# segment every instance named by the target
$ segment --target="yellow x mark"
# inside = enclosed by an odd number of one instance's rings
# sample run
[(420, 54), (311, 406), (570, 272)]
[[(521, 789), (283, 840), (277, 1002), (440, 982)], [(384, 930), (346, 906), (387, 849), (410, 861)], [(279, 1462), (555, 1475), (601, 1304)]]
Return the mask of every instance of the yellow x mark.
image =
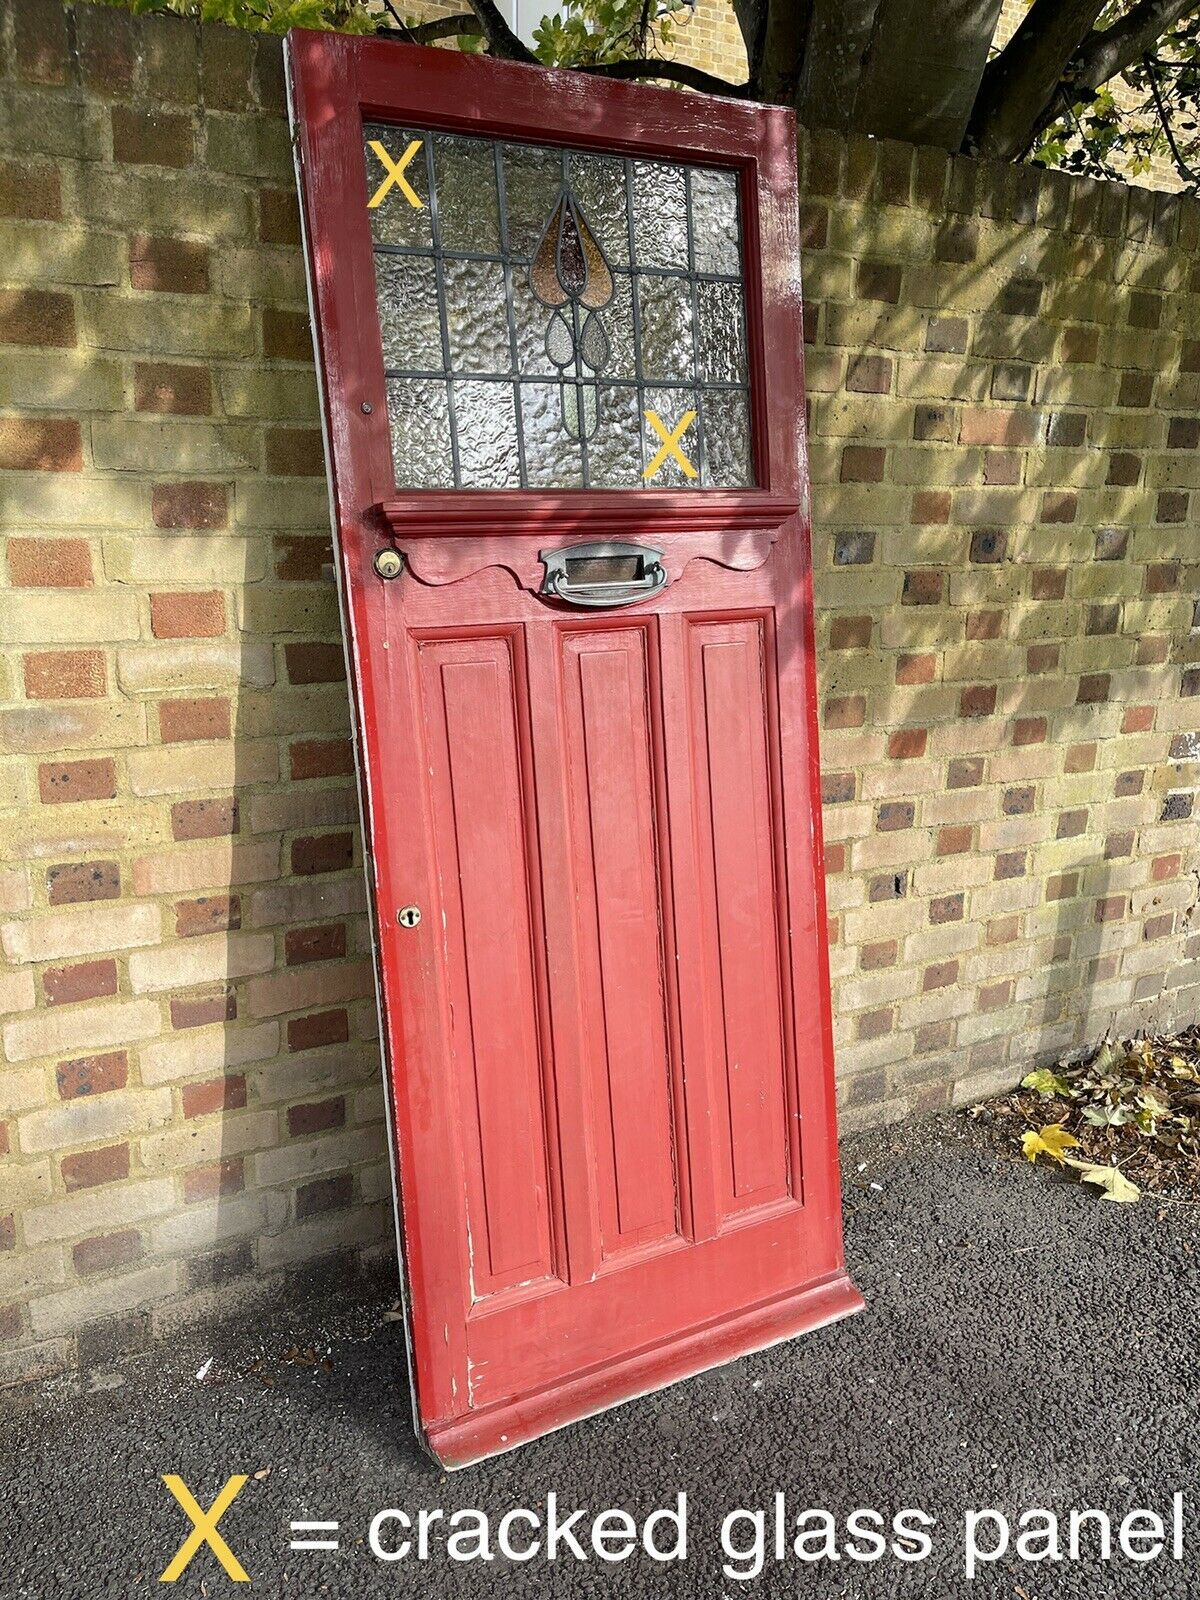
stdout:
[(649, 409), (645, 414), (646, 419), (663, 442), (645, 469), (642, 477), (648, 480), (654, 477), (669, 458), (675, 459), (687, 477), (694, 478), (698, 475), (696, 469), (683, 453), (680, 442), (684, 433), (696, 416), (695, 410), (688, 410), (674, 430), (670, 433), (655, 411)]
[(231, 1475), (207, 1513), (200, 1507), (181, 1478), (173, 1474), (163, 1475), (163, 1481), (194, 1524), (193, 1529), (161, 1576), (159, 1582), (173, 1582), (178, 1579), (202, 1545), (207, 1541), (228, 1576), (236, 1582), (250, 1583), (249, 1577), (217, 1529), (217, 1523), (249, 1479), (246, 1475)]
[(405, 177), (404, 172), (416, 153), (422, 148), (423, 140), (413, 139), (398, 162), (393, 162), (385, 147), (378, 140), (369, 140), (369, 146), (382, 164), (387, 175), (382, 183), (368, 202), (368, 209), (375, 209), (380, 205), (393, 186), (398, 187), (413, 208), (423, 209), (424, 203)]

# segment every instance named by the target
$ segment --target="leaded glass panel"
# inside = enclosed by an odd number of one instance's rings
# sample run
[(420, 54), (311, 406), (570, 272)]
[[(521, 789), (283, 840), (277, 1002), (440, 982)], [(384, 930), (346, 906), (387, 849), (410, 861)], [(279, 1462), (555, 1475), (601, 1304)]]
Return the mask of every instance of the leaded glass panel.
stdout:
[(363, 132), (396, 487), (655, 488), (744, 487), (753, 482), (739, 187), (733, 171), (687, 164), (504, 143), (471, 136), (371, 123)]

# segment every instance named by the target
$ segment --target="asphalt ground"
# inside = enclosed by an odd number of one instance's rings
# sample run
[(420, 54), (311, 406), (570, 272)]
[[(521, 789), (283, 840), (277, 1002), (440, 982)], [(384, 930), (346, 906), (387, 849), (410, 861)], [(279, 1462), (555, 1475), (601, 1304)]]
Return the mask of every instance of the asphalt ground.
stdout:
[[(481, 1466), (447, 1476), (417, 1450), (412, 1437), (401, 1326), (383, 1316), (395, 1293), (390, 1279), (322, 1280), (203, 1336), (188, 1334), (85, 1380), (57, 1380), (0, 1411), (0, 1598), (14, 1600), (242, 1593), (205, 1544), (170, 1589), (158, 1577), (192, 1526), (160, 1479), (176, 1472), (206, 1508), (233, 1472), (251, 1476), (218, 1524), (258, 1596), (502, 1595), (683, 1597), (961, 1595), (1182, 1597), (1200, 1592), (1200, 1487), (1196, 1480), (1200, 1208), (1154, 1201), (1117, 1206), (1013, 1156), (997, 1132), (949, 1115), (844, 1140), (848, 1260), (869, 1305), (866, 1314), (613, 1411)], [(675, 1505), (687, 1491), (687, 1558), (661, 1563), (637, 1547), (623, 1562), (601, 1562), (586, 1539), (595, 1512), (624, 1508), (640, 1531), (648, 1512)], [(584, 1507), (583, 1552), (517, 1561), (495, 1553), (500, 1517), (517, 1507), (544, 1517), (553, 1491), (561, 1519)], [(439, 1509), (426, 1559), (381, 1560), (367, 1542), (376, 1512)], [(450, 1560), (445, 1521), (464, 1507), (487, 1514), (494, 1559)], [(1122, 1518), (1142, 1507), (1164, 1518), (1165, 1549), (1151, 1560), (1130, 1560), (1118, 1543)], [(1059, 1519), (1058, 1559), (1026, 1560), (1015, 1551), (1021, 1513), (1039, 1508)], [(1070, 1559), (1069, 1513), (1094, 1507), (1110, 1515), (1112, 1556), (1100, 1560), (1096, 1519)], [(290, 1551), (291, 1521), (337, 1521), (338, 1550)], [(890, 1546), (873, 1562), (850, 1557), (875, 1545), (847, 1527), (851, 1513), (878, 1511)], [(924, 1511), (930, 1552), (891, 1538), (891, 1517), (905, 1508)], [(967, 1544), (995, 1550), (1002, 1514), (1011, 1525), (1009, 1554), (966, 1576)], [(1027, 1524), (1026, 1557), (1053, 1550), (1045, 1516)], [(762, 1510), (762, 1569), (753, 1577), (759, 1524), (741, 1515), (721, 1535), (727, 1515)], [(284, 1360), (284, 1351), (313, 1347), (332, 1369)], [(819, 1509), (803, 1521), (811, 1562), (793, 1553), (794, 1518)], [(1172, 1553), (1174, 1495), (1182, 1494), (1182, 1559)], [(392, 1550), (402, 1533), (394, 1518), (381, 1528), (380, 1547)], [(779, 1493), (788, 1534), (777, 1547), (774, 1517)], [(533, 1536), (528, 1521), (517, 1519), (511, 1548)], [(672, 1547), (672, 1527), (659, 1518), (657, 1548)], [(1129, 1541), (1135, 1554), (1153, 1550), (1153, 1524), (1147, 1538)]]

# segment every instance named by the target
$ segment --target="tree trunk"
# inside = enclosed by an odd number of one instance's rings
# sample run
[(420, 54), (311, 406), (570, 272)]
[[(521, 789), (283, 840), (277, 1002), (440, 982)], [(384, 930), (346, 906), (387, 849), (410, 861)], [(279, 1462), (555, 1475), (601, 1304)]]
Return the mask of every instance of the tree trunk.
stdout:
[(1024, 155), (1032, 143), (1045, 110), (1052, 102), (1068, 63), (1090, 33), (1107, 0), (1036, 0), (1006, 48), (987, 66), (966, 134), (965, 148), (972, 153), (998, 160), (1016, 160)]

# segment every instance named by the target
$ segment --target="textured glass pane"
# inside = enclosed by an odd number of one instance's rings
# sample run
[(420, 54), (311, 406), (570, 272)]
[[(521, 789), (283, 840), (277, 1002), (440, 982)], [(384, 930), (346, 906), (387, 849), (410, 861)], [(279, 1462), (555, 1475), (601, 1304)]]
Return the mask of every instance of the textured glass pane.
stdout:
[(675, 268), (681, 270), (688, 269), (688, 239), (686, 185), (683, 168), (648, 162), (634, 162), (633, 167), (633, 197), (637, 265), (641, 267)]
[(393, 166), (400, 167), (410, 146), (417, 140), (421, 145), (403, 166), (401, 175), (420, 201), (420, 207), (414, 207), (399, 181), (392, 180), (374, 208), (369, 208), (373, 238), (378, 242), (429, 249), (432, 243), (425, 135), (419, 131), (401, 129), (393, 125), (367, 125), (364, 129), (364, 139), (368, 200), (374, 198), (389, 179), (389, 170), (372, 146), (372, 141), (382, 146)]
[(603, 310), (602, 317), (609, 339), (609, 356), (602, 375), (611, 378), (636, 378), (636, 368), (633, 311), (633, 281), (627, 273), (617, 272), (613, 274), (614, 290), (612, 302)]
[(706, 391), (704, 395), (704, 423), (705, 457), (704, 483), (706, 487), (743, 487), (752, 484), (750, 441), (747, 398), (745, 394), (734, 391)]
[(598, 394), (598, 423), (596, 431), (587, 444), (590, 485), (595, 487), (630, 488), (642, 486), (641, 422), (636, 388), (601, 384)]
[(530, 288), (526, 268), (518, 263), (512, 267), (512, 279), (514, 318), (517, 336), (519, 370), (525, 376), (556, 376), (558, 370), (546, 352), (546, 337), (553, 313), (538, 301)]
[(390, 379), (387, 384), (388, 406), (396, 484), (398, 488), (453, 487), (453, 481), (447, 387), (441, 380), (410, 380)]
[(508, 249), (512, 256), (524, 259), (532, 257), (559, 199), (563, 180), (563, 160), (560, 152), (511, 145), (504, 148), (504, 162), (507, 214)]
[(443, 269), (451, 370), (485, 373), (508, 373), (512, 367), (503, 266), (493, 263), (445, 259)]
[(707, 382), (746, 382), (746, 376), (743, 298), (740, 284), (701, 281), (697, 286), (697, 304), (699, 324), (699, 357), (701, 378)]
[(523, 383), (520, 387), (522, 421), (527, 480), (529, 487), (583, 487), (582, 451), (579, 441), (569, 436), (563, 427), (561, 389), (559, 384), (539, 384)]
[(454, 409), (459, 460), (460, 482), (463, 487), (520, 487), (520, 474), (513, 387), (511, 383), (455, 380), (453, 384)]
[(441, 246), (445, 250), (459, 250), (498, 255), (500, 248), (499, 223), (494, 147), (490, 141), (438, 134), (434, 140), (434, 166), (437, 195), (437, 220)]
[(441, 371), (444, 366), (440, 330), (435, 264), (431, 258), (400, 255), (376, 254), (375, 259), (377, 294), (385, 366), (391, 369)]
[[(645, 468), (655, 467), (650, 475), (643, 478), (645, 486), (651, 488), (673, 488), (700, 487), (700, 442), (697, 397), (690, 389), (667, 389), (647, 387), (644, 393), (644, 414), (642, 420), (642, 444)], [(653, 411), (668, 439), (680, 431), (676, 447), (669, 446), (649, 417)], [(689, 412), (693, 414), (686, 427), (679, 429)], [(691, 467), (691, 472), (682, 464), (680, 457)], [(661, 454), (663, 459), (655, 465), (655, 457)]]
[(646, 379), (690, 380), (694, 371), (691, 290), (689, 280), (682, 277), (662, 277), (642, 274), (638, 278), (638, 297), (640, 317), (642, 371)]
[(570, 157), (571, 182), (576, 199), (611, 267), (627, 265), (629, 258), (628, 218), (625, 163), (623, 159), (575, 152)]
[(696, 168), (691, 170), (692, 220), (696, 272), (740, 275), (741, 265), (738, 214), (737, 179), (735, 173)]

